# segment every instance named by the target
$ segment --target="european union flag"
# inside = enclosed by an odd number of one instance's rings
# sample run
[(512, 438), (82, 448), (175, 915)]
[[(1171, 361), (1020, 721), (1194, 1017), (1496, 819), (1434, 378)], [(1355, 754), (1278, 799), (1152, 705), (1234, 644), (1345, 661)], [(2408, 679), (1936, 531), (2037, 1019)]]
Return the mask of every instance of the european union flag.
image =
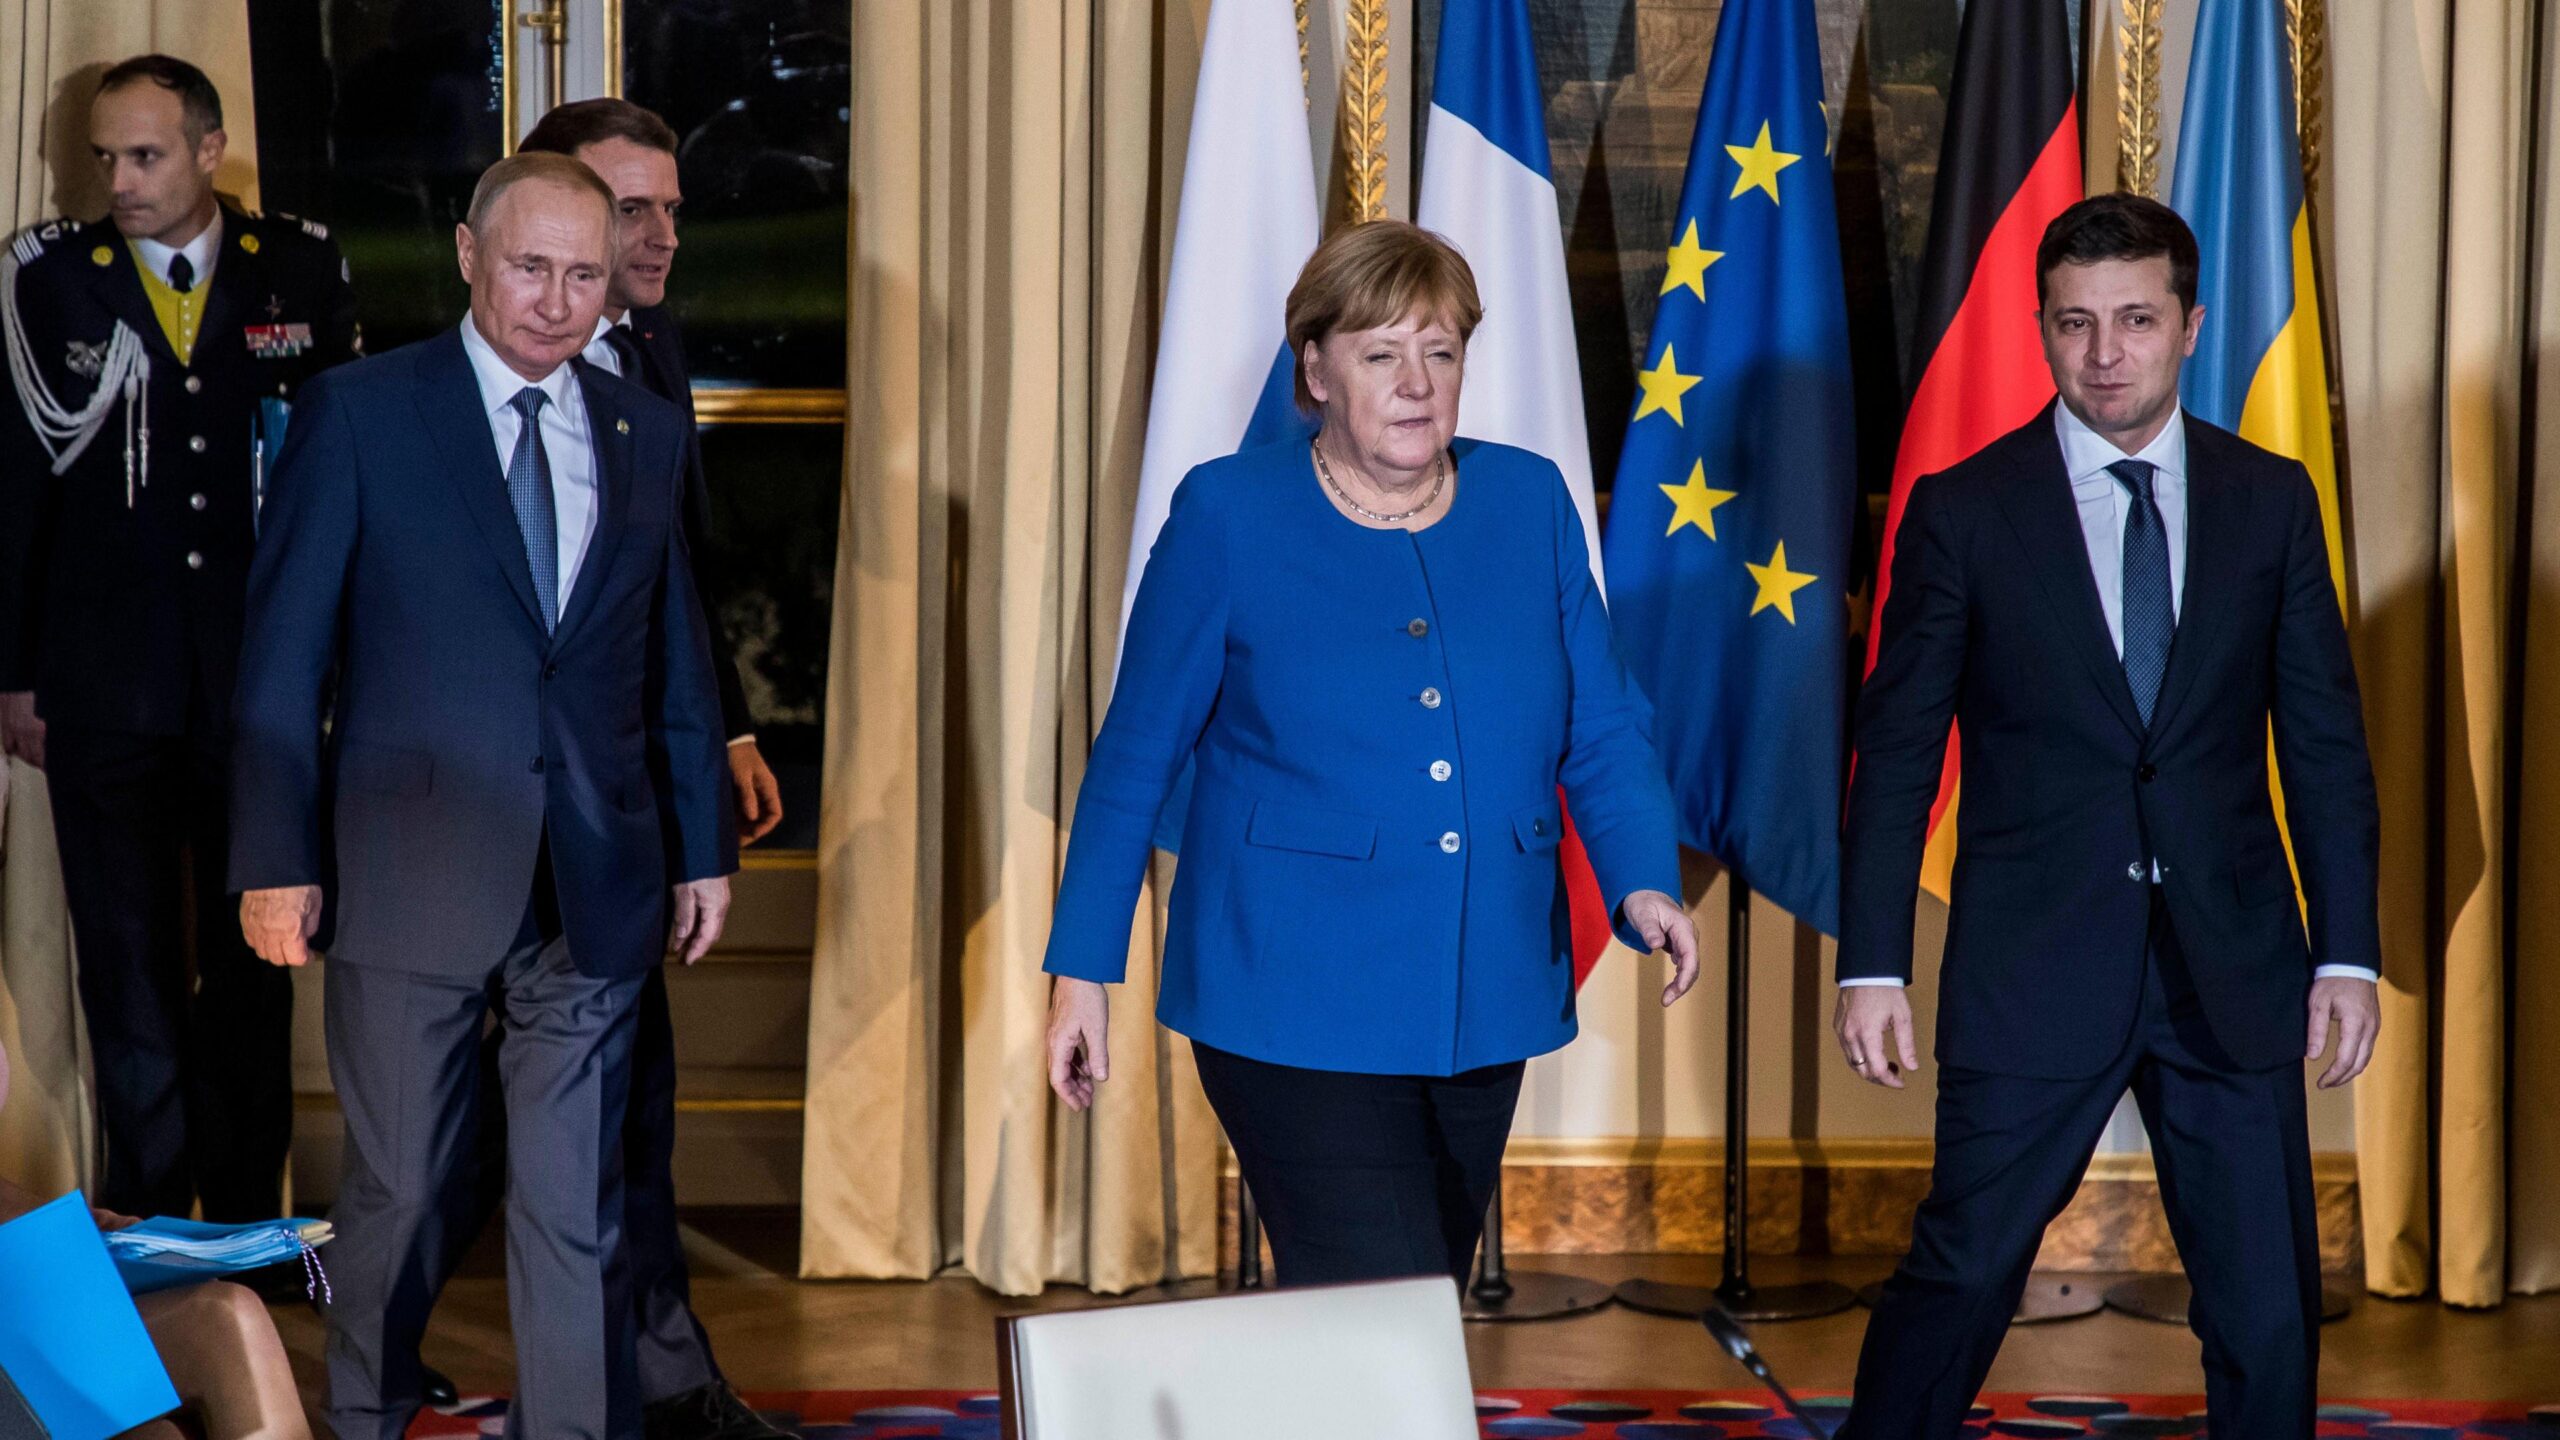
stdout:
[(1656, 732), (1688, 845), (1719, 857), (1739, 878), (1825, 933), (1837, 935), (1839, 846), (1854, 597), (1848, 589), (1855, 504), (1855, 429), (1844, 294), (1828, 152), (1829, 128), (1811, 0), (1729, 0), (1722, 12), (1644, 368), (1616, 479), (1603, 549), (1620, 650), (1656, 708)]

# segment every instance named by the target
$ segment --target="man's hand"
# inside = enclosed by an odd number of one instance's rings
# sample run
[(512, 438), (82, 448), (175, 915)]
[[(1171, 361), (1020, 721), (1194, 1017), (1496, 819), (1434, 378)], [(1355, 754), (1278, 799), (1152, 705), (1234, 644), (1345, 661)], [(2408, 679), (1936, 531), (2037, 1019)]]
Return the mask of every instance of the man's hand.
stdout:
[(2373, 982), (2349, 976), (2331, 976), (2313, 981), (2308, 998), (2308, 1031), (2305, 1056), (2306, 1062), (2321, 1055), (2334, 1020), (2340, 1038), (2332, 1063), (2316, 1082), (2321, 1089), (2335, 1088), (2353, 1081), (2368, 1066), (2379, 1030), (2378, 986)]
[(780, 822), (783, 814), (776, 777), (763, 759), (755, 739), (745, 739), (728, 746), (728, 753), (738, 809), (740, 845), (751, 845), (771, 832)]
[(1653, 951), (1669, 951), (1675, 972), (1663, 993), (1661, 1003), (1668, 1008), (1690, 990), (1698, 977), (1699, 963), (1696, 933), (1691, 917), (1675, 899), (1661, 892), (1648, 890), (1632, 893), (1622, 902), (1621, 910), (1628, 924), (1639, 933)]
[(1071, 1110), (1084, 1111), (1092, 1105), (1099, 1085), (1108, 1079), (1109, 1002), (1107, 988), (1098, 982), (1061, 976), (1054, 979), (1046, 1044), (1051, 1088)]
[(36, 713), (35, 698), (32, 692), (0, 692), (0, 754), (21, 759), (40, 770), (44, 767), (46, 726)]
[(726, 876), (686, 882), (673, 886), (674, 919), (668, 951), (688, 967), (700, 959), (720, 939), (731, 903), (730, 886)]
[(245, 940), (260, 957), (278, 966), (301, 967), (312, 957), (308, 942), (316, 931), (321, 909), (321, 891), (317, 885), (304, 885), (245, 891), (241, 903), (241, 924)]
[(1840, 987), (1835, 1015), (1835, 1033), (1849, 1066), (1868, 1082), (1896, 1089), (1904, 1088), (1903, 1074), (1917, 1070), (1916, 1033), (1906, 990), (1898, 985), (1860, 985)]

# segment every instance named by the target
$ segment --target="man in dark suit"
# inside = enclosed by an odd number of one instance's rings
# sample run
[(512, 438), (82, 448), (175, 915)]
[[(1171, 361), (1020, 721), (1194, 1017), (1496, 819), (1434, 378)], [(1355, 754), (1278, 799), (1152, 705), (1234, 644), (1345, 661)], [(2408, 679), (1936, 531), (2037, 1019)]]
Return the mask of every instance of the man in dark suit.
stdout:
[(89, 141), (112, 201), (107, 221), (52, 220), (20, 234), (0, 262), (0, 300), (11, 358), (0, 406), (0, 750), (47, 770), (107, 1155), (97, 1201), (116, 1211), (242, 1221), (277, 1217), (291, 1122), (291, 983), (242, 946), (224, 893), (229, 713), (265, 436), (260, 412), (281, 412), (312, 376), (357, 354), (353, 291), (328, 231), (311, 221), (248, 215), (213, 190), (226, 145), (219, 93), (193, 64), (149, 54), (108, 69), (89, 111)]
[[(1867, 1330), (1846, 1440), (1953, 1439), (2001, 1343), (2045, 1226), (2070, 1198), (2118, 1097), (2132, 1089), (2154, 1144), (2164, 1205), (2194, 1288), (2212, 1433), (2256, 1440), (2306, 1440), (2313, 1432), (2320, 1282), (2301, 1065), (2338, 1029), (2338, 1052), (2321, 1085), (2344, 1085), (2365, 1067), (2378, 1021), (2377, 812), (2353, 670), (2314, 490), (2303, 468), (2181, 413), (2177, 375), (2200, 330), (2195, 238), (2166, 206), (2119, 193), (2086, 200), (2055, 219), (2038, 250), (2040, 324), (2060, 403), (1951, 470), (1916, 482), (1900, 527), (1877, 664), (1859, 701), (1845, 843), (1837, 1037), (1860, 1076), (1897, 1089), (1917, 1061), (1909, 1003), (1915, 888), (1951, 720), (1962, 740), (1962, 832), (1941, 982), (1937, 1145), (1931, 1191)], [(2270, 724), (2309, 918), (2308, 939), (2268, 788)]]
[[(603, 98), (567, 103), (549, 112), (520, 145), (519, 152), (567, 154), (596, 172), (616, 196), (616, 257), (603, 312), (582, 361), (640, 385), (682, 410), (687, 440), (684, 524), (706, 610), (741, 841), (751, 845), (781, 821), (778, 787), (758, 748), (739, 673), (701, 564), (710, 508), (681, 337), (662, 302), (677, 246), (675, 222), (682, 203), (673, 131), (656, 114), (622, 99)], [(639, 995), (624, 1138), (625, 1222), (645, 1431), (650, 1440), (772, 1440), (784, 1434), (743, 1403), (720, 1374), (707, 1333), (693, 1312), (672, 1183), (677, 1072), (670, 1006), (663, 969), (651, 970)], [(476, 1178), (441, 1262), (445, 1275), (486, 1225), (504, 1189), (504, 1114), (484, 1105)]]
[(672, 941), (688, 962), (708, 949), (723, 925), (736, 849), (715, 681), (680, 522), (687, 439), (680, 413), (641, 389), (571, 363), (593, 333), (611, 270), (612, 194), (583, 165), (556, 155), (516, 155), (484, 174), (456, 243), (472, 311), (457, 330), (328, 377), (307, 392), (270, 493), (252, 580), (237, 712), (232, 878), (249, 943), (276, 964), (304, 964), (325, 918), (334, 932), (326, 1006), (331, 1068), (347, 1122), (329, 1349), (331, 1423), (339, 1436), (399, 1436), (420, 1405), (417, 1345), (434, 1298), (476, 1108), (481, 1035), (492, 1004), (504, 1015), (500, 1071), (507, 1115), (509, 1284), (519, 1383), (510, 1434), (626, 1437), (641, 1433), (623, 1213), (621, 1138), (638, 993)]

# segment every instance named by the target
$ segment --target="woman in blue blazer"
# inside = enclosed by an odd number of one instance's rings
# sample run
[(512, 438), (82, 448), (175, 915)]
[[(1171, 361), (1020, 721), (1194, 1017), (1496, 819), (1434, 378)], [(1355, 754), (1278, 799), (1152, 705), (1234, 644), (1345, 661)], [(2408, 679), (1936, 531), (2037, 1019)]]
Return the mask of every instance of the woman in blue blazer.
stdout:
[(1559, 857), (1565, 795), (1622, 939), (1636, 950), (1669, 949), (1676, 966), (1666, 1006), (1695, 981), (1695, 934), (1679, 902), (1674, 818), (1645, 703), (1617, 660), (1578, 512), (1555, 465), (1525, 450), (1453, 438), (1466, 341), (1482, 314), (1471, 272), (1442, 239), (1383, 220), (1341, 230), (1314, 253), (1287, 301), (1300, 407), (1322, 414), (1319, 434), (1199, 465), (1177, 489), (1127, 626), (1115, 693), (1082, 784), (1044, 968), (1056, 978), (1047, 1051), (1053, 1088), (1079, 1110), (1108, 1073), (1106, 985), (1122, 980), (1135, 902), (1160, 812), (1188, 763), (1193, 773), (1156, 1013), (1193, 1041), (1199, 1072), (1269, 1231), (1280, 1281), (1293, 1285), (1444, 1272), (1465, 1281), (1529, 1057), (1562, 1047), (1576, 1033), (1573, 964)]

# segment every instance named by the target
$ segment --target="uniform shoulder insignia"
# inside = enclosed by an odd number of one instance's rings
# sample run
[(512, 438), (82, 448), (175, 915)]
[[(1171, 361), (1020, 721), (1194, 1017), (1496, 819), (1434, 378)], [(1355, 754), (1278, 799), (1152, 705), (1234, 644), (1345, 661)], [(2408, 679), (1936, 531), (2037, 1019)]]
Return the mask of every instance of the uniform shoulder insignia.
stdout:
[(10, 240), (10, 249), (21, 265), (32, 264), (49, 252), (70, 252), (74, 247), (72, 242), (82, 235), (84, 223), (65, 217), (31, 224), (18, 232)]
[(299, 223), (304, 233), (314, 239), (325, 240), (329, 239), (329, 231), (326, 225), (310, 219), (300, 219)]

